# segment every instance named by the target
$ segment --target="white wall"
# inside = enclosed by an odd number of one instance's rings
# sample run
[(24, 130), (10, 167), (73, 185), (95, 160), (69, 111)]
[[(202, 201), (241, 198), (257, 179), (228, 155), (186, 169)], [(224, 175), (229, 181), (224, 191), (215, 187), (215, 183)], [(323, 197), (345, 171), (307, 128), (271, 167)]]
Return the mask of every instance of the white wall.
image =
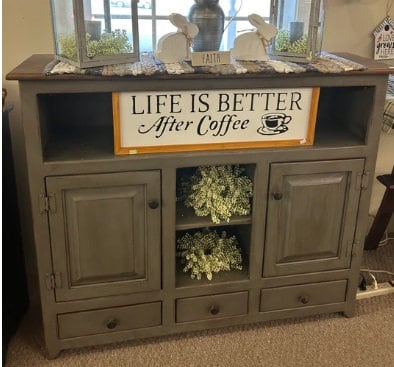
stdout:
[[(5, 74), (33, 53), (54, 53), (49, 0), (2, 0), (3, 9), (3, 87), (8, 89), (7, 103), (16, 106), (11, 116), (15, 124), (19, 117), (19, 99), (16, 81), (5, 81)], [(349, 52), (370, 58), (373, 54), (373, 41), (372, 32), (380, 23), (386, 15), (386, 7), (388, 0), (326, 0), (327, 4), (325, 27), (323, 43), (323, 49), (332, 52), (336, 51)], [(383, 137), (380, 144), (377, 170), (377, 174), (390, 172), (394, 159), (394, 133)], [(382, 188), (375, 184), (371, 210), (375, 211), (379, 204), (382, 193)], [(394, 5), (389, 14), (394, 20)], [(394, 66), (394, 59), (389, 62)], [(394, 225), (389, 229), (394, 231)]]
[[(328, 51), (332, 52), (337, 51), (346, 51), (366, 57), (373, 58), (373, 38), (372, 34), (374, 30), (382, 21), (386, 15), (386, 7), (388, 0), (327, 0), (327, 6), (324, 37), (323, 42), (323, 48)], [(394, 19), (394, 5), (388, 14)], [(390, 61), (394, 66), (394, 59)]]
[[(323, 45), (323, 49), (330, 51), (345, 51), (361, 55), (369, 58), (373, 58), (373, 41), (372, 32), (381, 22), (386, 15), (386, 7), (389, 0), (328, 0), (328, 7), (326, 15), (325, 29)], [(382, 133), (379, 148), (376, 170), (376, 175), (391, 173), (394, 163), (394, 131), (389, 134)], [(373, 216), (377, 211), (384, 193), (384, 186), (377, 182), (377, 180), (373, 180), (373, 188), (370, 211)], [(389, 232), (394, 232), (394, 215), (388, 227)], [(394, 4), (389, 13), (390, 17), (394, 20)], [(394, 65), (394, 60), (388, 60), (387, 64)]]
[(5, 75), (25, 59), (34, 53), (54, 53), (51, 21), (49, 5), (49, 0), (2, 0), (3, 43), (2, 54), (3, 80), (3, 87), (7, 88), (8, 92), (8, 100), (9, 104), (15, 105), (17, 112), (19, 103), (17, 89), (17, 82), (4, 81)]

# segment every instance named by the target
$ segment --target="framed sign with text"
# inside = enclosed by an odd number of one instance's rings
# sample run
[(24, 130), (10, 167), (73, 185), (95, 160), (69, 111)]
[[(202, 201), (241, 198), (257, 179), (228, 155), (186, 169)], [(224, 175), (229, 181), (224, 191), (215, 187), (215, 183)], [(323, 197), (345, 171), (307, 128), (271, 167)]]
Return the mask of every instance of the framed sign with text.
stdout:
[(173, 91), (113, 92), (113, 103), (114, 140), (115, 154), (127, 154), (224, 149), (234, 149), (283, 146), (312, 145), (313, 143), (320, 88), (278, 88), (276, 89), (253, 89), (243, 90), (235, 89), (200, 91)]

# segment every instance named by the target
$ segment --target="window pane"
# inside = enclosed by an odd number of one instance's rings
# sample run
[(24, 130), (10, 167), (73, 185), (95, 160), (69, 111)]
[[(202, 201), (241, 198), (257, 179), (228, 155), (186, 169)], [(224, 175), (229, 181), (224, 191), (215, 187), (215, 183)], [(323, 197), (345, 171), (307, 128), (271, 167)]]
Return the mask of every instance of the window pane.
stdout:
[[(140, 52), (151, 51), (155, 49), (158, 40), (164, 35), (171, 32), (175, 32), (176, 28), (169, 22), (168, 18), (171, 13), (178, 13), (187, 17), (189, 13), (190, 8), (195, 4), (195, 0), (139, 0), (138, 4)], [(229, 50), (233, 45), (234, 38), (243, 31), (252, 29), (253, 27), (247, 20), (247, 16), (253, 13), (257, 13), (268, 20), (270, 13), (270, 0), (220, 0), (219, 4), (222, 8), (226, 16), (225, 27), (221, 46), (220, 50)], [(111, 15), (120, 20), (130, 19), (130, 6), (131, 0), (110, 0), (111, 8)], [(100, 18), (103, 13), (103, 4), (104, 0), (90, 0), (92, 7), (92, 13)]]
[(266, 0), (262, 1), (262, 0), (257, 1), (255, 0), (220, 0), (219, 3), (223, 10), (226, 16), (232, 16), (236, 15), (237, 17), (246, 17), (253, 13), (259, 14), (260, 16), (269, 18), (270, 8), (270, 1)]
[(157, 27), (156, 31), (157, 39), (158, 40), (163, 36), (166, 34), (171, 33), (176, 31), (176, 29), (172, 23), (171, 23), (167, 20), (158, 20), (157, 23)]
[(187, 17), (190, 7), (195, 3), (194, 0), (156, 0), (156, 14), (160, 16), (167, 16), (172, 13), (178, 13), (183, 15)]
[(151, 52), (153, 48), (153, 42), (156, 42), (153, 37), (152, 22), (152, 20), (140, 19), (139, 22), (139, 42), (140, 52)]
[(221, 50), (230, 50), (233, 46), (236, 36), (245, 31), (250, 30), (253, 28), (249, 22), (250, 21), (244, 20), (237, 20), (239, 21), (234, 21), (230, 22), (230, 25), (227, 21), (224, 27), (226, 27), (223, 36), (221, 46)]

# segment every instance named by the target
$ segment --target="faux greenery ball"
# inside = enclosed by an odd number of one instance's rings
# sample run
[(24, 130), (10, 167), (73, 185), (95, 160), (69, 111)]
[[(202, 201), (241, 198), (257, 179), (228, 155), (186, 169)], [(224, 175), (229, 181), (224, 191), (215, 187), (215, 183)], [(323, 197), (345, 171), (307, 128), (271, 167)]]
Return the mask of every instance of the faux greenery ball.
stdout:
[[(116, 30), (109, 33), (102, 33), (100, 40), (92, 40), (90, 34), (86, 33), (86, 39), (87, 57), (94, 57), (100, 55), (114, 55), (132, 52), (132, 47), (128, 40), (126, 30)], [(60, 35), (59, 40), (60, 52), (67, 58), (74, 61), (77, 61), (77, 52), (76, 39), (74, 34), (69, 35)]]
[(290, 40), (290, 35), (288, 31), (283, 29), (279, 30), (275, 38), (275, 49), (280, 52), (287, 52), (305, 54), (307, 53), (307, 37), (304, 35), (299, 39), (292, 43)]
[(180, 198), (186, 207), (192, 207), (197, 216), (206, 216), (210, 215), (213, 222), (218, 223), (222, 220), (229, 222), (232, 215), (248, 215), (251, 210), (250, 199), (253, 195), (252, 181), (247, 176), (242, 174), (244, 169), (238, 165), (223, 165), (221, 166), (206, 166), (198, 167), (195, 173), (191, 176), (182, 178), (180, 188)]
[(192, 235), (187, 233), (177, 241), (177, 256), (180, 257), (184, 272), (190, 272), (191, 278), (200, 280), (204, 273), (208, 280), (212, 280), (213, 274), (222, 271), (229, 271), (233, 269), (242, 270), (242, 258), (240, 249), (237, 247), (238, 243), (236, 237), (232, 236), (228, 238), (224, 230), (219, 236), (218, 232), (207, 229), (202, 232), (200, 230)]
[(282, 52), (288, 51), (289, 48), (291, 43), (290, 44), (290, 39), (289, 32), (285, 30), (281, 29), (279, 29), (277, 34), (275, 38), (275, 48), (277, 51)]

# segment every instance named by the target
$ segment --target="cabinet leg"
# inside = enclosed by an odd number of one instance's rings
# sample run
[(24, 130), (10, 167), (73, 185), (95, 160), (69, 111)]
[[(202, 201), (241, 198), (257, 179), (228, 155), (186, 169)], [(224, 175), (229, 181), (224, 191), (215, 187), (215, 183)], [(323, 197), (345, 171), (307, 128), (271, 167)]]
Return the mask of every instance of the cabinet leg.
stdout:
[(57, 348), (47, 348), (45, 354), (46, 358), (51, 359), (56, 359), (60, 354), (61, 350)]
[(355, 308), (352, 310), (347, 310), (343, 311), (344, 316), (348, 318), (351, 318), (356, 316), (356, 312)]

